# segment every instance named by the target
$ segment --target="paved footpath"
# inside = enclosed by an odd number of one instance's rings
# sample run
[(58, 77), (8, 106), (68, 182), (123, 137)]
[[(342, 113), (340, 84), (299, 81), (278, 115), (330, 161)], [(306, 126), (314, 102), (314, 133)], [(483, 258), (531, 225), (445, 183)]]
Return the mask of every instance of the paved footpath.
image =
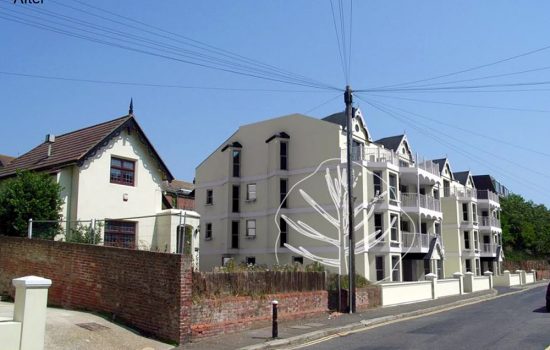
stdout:
[(350, 315), (346, 314), (337, 316), (327, 314), (317, 317), (294, 321), (285, 321), (279, 322), (279, 340), (271, 340), (271, 326), (225, 335), (203, 340), (182, 346), (176, 349), (206, 349), (210, 350), (233, 349), (245, 349), (249, 350), (287, 348), (334, 334), (351, 331), (386, 322), (406, 317), (416, 316), (447, 308), (470, 304), (495, 297), (497, 293), (502, 294), (515, 293), (548, 283), (548, 280), (526, 287), (498, 288), (494, 290), (466, 294), (461, 296), (454, 296), (423, 302), (373, 309)]

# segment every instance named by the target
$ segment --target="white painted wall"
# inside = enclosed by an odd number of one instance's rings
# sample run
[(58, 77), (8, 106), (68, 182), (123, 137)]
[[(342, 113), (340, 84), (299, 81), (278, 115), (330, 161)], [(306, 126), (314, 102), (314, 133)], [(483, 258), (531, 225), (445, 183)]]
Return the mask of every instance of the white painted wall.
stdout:
[(448, 296), (459, 295), (460, 293), (460, 281), (457, 279), (444, 279), (440, 280), (437, 280), (437, 296), (440, 297), (444, 297)]
[(489, 277), (483, 276), (479, 277), (474, 277), (473, 281), (472, 292), (482, 291), (485, 290), (489, 290), (490, 288), (490, 284)]
[(393, 305), (432, 299), (432, 281), (420, 281), (418, 282), (409, 282), (395, 283), (381, 284), (382, 292), (381, 291), (382, 299), (382, 306)]

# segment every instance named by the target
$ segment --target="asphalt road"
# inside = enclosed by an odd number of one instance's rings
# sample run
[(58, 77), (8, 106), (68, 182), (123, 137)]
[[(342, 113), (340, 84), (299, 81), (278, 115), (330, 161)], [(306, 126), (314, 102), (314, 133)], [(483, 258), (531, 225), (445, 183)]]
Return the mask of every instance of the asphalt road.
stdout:
[(542, 350), (550, 345), (550, 314), (545, 311), (545, 300), (546, 286), (541, 286), (522, 293), (507, 295), (488, 301), (427, 316), (386, 325), (346, 336), (336, 338), (312, 345), (306, 349), (382, 349), (386, 350), (393, 349), (512, 349), (528, 350), (533, 349)]

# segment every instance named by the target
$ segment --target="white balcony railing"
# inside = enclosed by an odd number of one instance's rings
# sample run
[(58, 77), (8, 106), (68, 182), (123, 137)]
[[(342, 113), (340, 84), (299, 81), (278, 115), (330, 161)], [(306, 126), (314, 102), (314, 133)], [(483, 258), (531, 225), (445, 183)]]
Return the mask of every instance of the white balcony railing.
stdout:
[(401, 233), (402, 237), (403, 247), (407, 249), (410, 248), (419, 249), (428, 249), (431, 241), (436, 236), (431, 234), (418, 233), (414, 233), (406, 232), (402, 231)]
[(471, 199), (477, 198), (477, 190), (472, 188), (457, 188), (456, 187), (455, 192), (456, 197), (460, 198), (464, 198)]
[(486, 243), (482, 245), (482, 253), (489, 254), (496, 254), (497, 246), (496, 244), (488, 244)]
[(399, 157), (391, 150), (385, 149), (378, 147), (374, 148), (365, 148), (362, 153), (363, 159), (370, 162), (381, 163), (389, 163), (398, 166), (399, 164)]
[(477, 198), (480, 199), (490, 200), (495, 202), (499, 203), (499, 196), (495, 193), (491, 191), (485, 190), (478, 190), (477, 193)]
[(480, 226), (488, 226), (499, 227), (500, 229), (501, 225), (500, 220), (496, 218), (487, 216), (481, 216), (480, 219)]
[(440, 212), (441, 210), (440, 200), (435, 198), (431, 196), (413, 193), (400, 193), (401, 203), (401, 207), (418, 207), (432, 210)]

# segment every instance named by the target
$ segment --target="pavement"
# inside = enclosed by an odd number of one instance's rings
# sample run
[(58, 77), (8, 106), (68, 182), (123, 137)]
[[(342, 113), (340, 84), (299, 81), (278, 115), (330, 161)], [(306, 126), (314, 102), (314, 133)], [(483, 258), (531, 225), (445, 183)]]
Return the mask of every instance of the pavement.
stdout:
[[(172, 345), (142, 336), (138, 332), (94, 313), (53, 308), (47, 308), (45, 349), (73, 349), (80, 350), (103, 349), (155, 350), (174, 349), (206, 349), (210, 350), (231, 349), (243, 349), (247, 350), (289, 348), (335, 335), (358, 332), (374, 326), (422, 316), (477, 303), (515, 293), (521, 293), (527, 290), (547, 284), (548, 280), (524, 287), (498, 288), (493, 290), (442, 298), (430, 301), (372, 309), (354, 314), (345, 314), (329, 313), (305, 319), (279, 322), (279, 339), (271, 339), (271, 326), (224, 335), (186, 344), (176, 348)], [(13, 314), (13, 303), (0, 301), (0, 319), (12, 318)]]
[[(142, 336), (134, 330), (112, 322), (94, 313), (75, 311), (49, 307), (47, 310), (46, 321), (45, 350), (64, 349), (86, 350), (109, 349), (148, 350), (157, 350), (172, 349), (173, 345), (167, 344), (151, 339)], [(5, 302), (0, 302), (0, 319), (12, 319), (13, 315), (13, 303)]]

